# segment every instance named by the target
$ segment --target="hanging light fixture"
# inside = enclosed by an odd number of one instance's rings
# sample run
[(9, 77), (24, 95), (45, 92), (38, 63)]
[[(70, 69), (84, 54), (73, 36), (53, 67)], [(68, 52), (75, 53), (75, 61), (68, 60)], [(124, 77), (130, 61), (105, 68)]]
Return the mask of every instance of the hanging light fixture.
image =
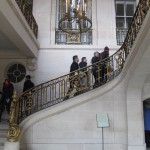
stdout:
[(59, 22), (59, 29), (63, 31), (64, 32), (75, 34), (77, 34), (81, 33), (86, 32), (91, 29), (92, 25), (92, 21), (87, 17), (87, 0), (65, 0), (65, 16), (60, 19)]

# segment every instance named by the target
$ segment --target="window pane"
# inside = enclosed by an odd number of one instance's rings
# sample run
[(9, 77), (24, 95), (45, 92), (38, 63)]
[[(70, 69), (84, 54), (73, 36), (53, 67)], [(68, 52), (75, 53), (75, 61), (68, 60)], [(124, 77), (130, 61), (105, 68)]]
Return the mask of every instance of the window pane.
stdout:
[(132, 20), (132, 17), (127, 17), (126, 20), (127, 28), (129, 28)]
[(126, 7), (126, 16), (133, 16), (134, 14), (134, 5), (132, 4), (127, 4)]
[(124, 16), (124, 4), (116, 4), (116, 16)]
[[(92, 31), (91, 29), (88, 31), (84, 33), (80, 34), (74, 34), (70, 33), (71, 30), (73, 33), (75, 30), (79, 30), (79, 28), (84, 29), (82, 28), (87, 28), (91, 25), (89, 22), (82, 19), (80, 21), (80, 25), (78, 22), (79, 19), (76, 19), (75, 13), (73, 10), (73, 9), (76, 5), (78, 3), (82, 4), (82, 0), (68, 0), (70, 9), (67, 9), (69, 12), (70, 18), (68, 17), (67, 19), (65, 18), (66, 12), (66, 0), (54, 0), (57, 1), (56, 10), (56, 23), (55, 28), (56, 26), (55, 35), (55, 43), (58, 44), (76, 44), (81, 45), (81, 44), (85, 45), (89, 45), (92, 44)], [(91, 21), (92, 19), (92, 0), (86, 0), (86, 15)], [(83, 6), (81, 6), (79, 9), (80, 10), (82, 10)], [(66, 31), (63, 31), (66, 30), (70, 31), (68, 32), (64, 32)], [(64, 30), (60, 30), (62, 29), (63, 27)]]
[(124, 23), (125, 25), (124, 21), (124, 17), (117, 17), (116, 20), (116, 27), (119, 28), (124, 28), (125, 27)]

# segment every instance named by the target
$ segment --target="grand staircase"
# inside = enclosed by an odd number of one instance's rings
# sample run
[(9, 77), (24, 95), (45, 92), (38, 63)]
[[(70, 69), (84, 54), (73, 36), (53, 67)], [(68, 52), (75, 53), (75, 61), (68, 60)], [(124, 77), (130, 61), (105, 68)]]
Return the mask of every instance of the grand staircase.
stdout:
[[(134, 44), (139, 33), (143, 23), (146, 16), (149, 11), (150, 4), (149, 0), (141, 0), (135, 14), (130, 28), (125, 39), (124, 43), (118, 51), (113, 55), (108, 58), (86, 68), (85, 67), (85, 71), (79, 70), (72, 74), (68, 74), (39, 85), (32, 89), (24, 93), (17, 100), (16, 93), (14, 94), (11, 108), (10, 121), (9, 131), (11, 129), (15, 129), (15, 136), (11, 135), (11, 132), (9, 132), (9, 139), (17, 142), (20, 132), (20, 124), (24, 121), (29, 119), (32, 115), (36, 113), (63, 102), (79, 95), (90, 91), (103, 85), (113, 80), (122, 72), (124, 65), (127, 67), (131, 60), (126, 61), (131, 51), (132, 55), (132, 47)], [(1, 147), (3, 147), (3, 142), (6, 141), (6, 133), (8, 126), (6, 122), (0, 124), (0, 139)], [(95, 64), (97, 67), (97, 71), (98, 79), (97, 84), (95, 84), (95, 81), (91, 73)], [(87, 79), (85, 84), (79, 86), (79, 82), (82, 77), (86, 77)], [(70, 92), (69, 85), (73, 82), (74, 84), (74, 89)], [(103, 72), (102, 68), (105, 68), (105, 72), (103, 78), (102, 76)]]

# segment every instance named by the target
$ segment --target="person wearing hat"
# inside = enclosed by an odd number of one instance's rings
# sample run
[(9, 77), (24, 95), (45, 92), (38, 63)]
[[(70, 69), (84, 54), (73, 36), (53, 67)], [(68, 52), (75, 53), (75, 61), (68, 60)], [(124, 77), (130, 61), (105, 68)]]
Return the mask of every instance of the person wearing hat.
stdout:
[(108, 58), (109, 56), (109, 48), (107, 46), (103, 49), (105, 50), (101, 53), (102, 56), (102, 60)]
[(23, 88), (23, 92), (24, 92), (34, 87), (34, 84), (31, 80), (31, 76), (30, 75), (26, 75), (26, 77)]

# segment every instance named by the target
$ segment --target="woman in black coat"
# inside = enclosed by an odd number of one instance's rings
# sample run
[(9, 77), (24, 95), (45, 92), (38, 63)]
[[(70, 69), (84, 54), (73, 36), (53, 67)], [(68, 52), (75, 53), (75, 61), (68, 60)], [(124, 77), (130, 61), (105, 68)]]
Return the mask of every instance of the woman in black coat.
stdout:
[(93, 56), (91, 61), (92, 65), (92, 71), (94, 78), (95, 81), (94, 86), (95, 87), (99, 85), (100, 77), (100, 65), (97, 63), (101, 60), (99, 52), (95, 51), (97, 52), (94, 52), (94, 56)]

